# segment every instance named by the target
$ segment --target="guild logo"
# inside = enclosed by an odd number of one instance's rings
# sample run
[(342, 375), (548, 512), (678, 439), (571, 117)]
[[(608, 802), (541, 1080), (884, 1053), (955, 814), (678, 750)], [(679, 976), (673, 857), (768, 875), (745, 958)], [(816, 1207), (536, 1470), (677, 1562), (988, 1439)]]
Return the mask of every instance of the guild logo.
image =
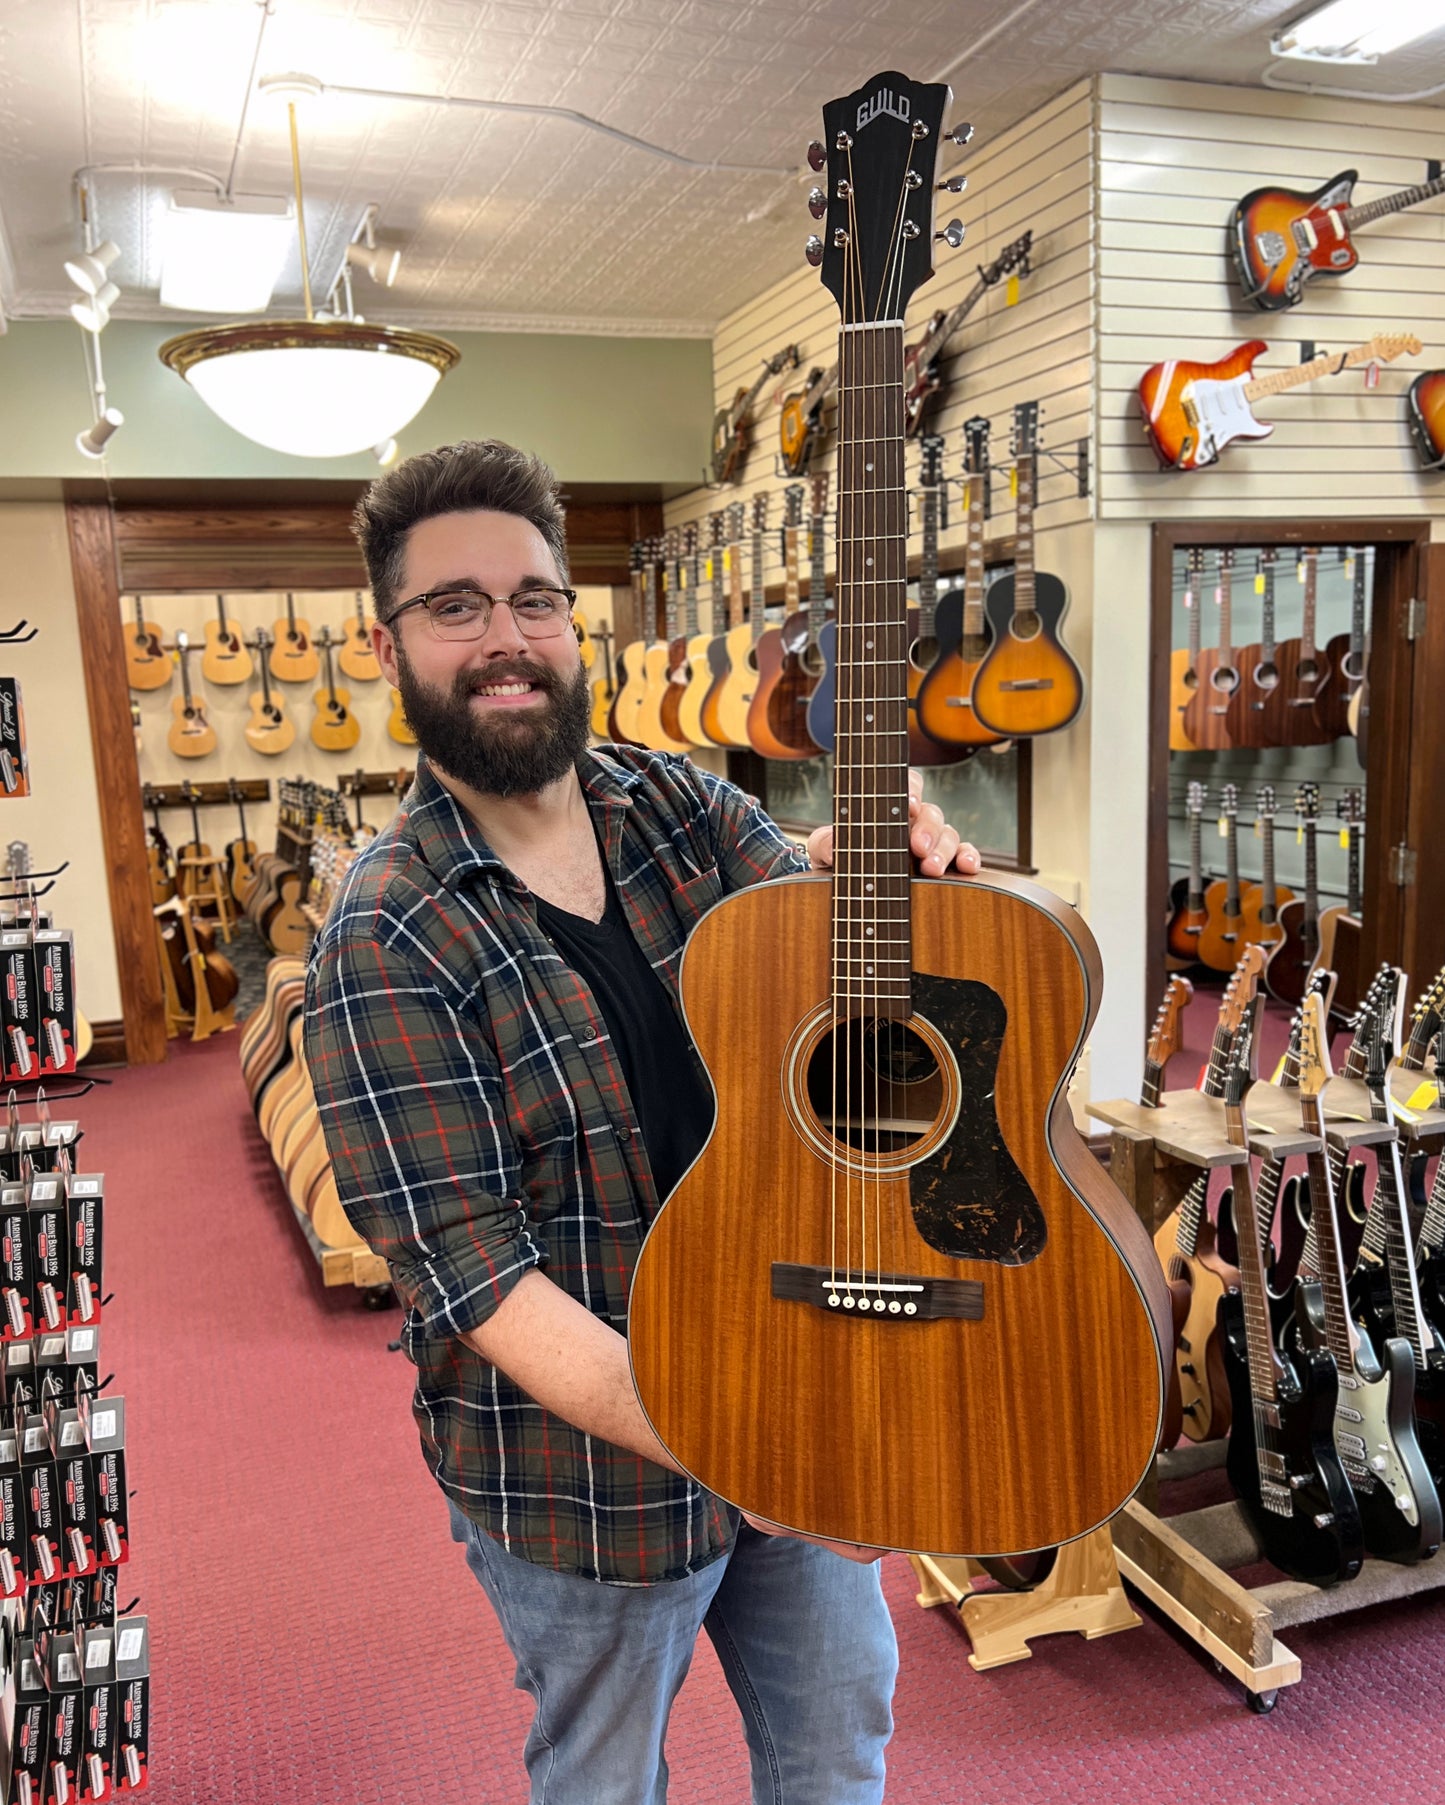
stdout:
[(895, 95), (891, 89), (885, 87), (859, 105), (857, 117), (857, 132), (861, 131), (876, 118), (883, 114), (891, 115), (906, 124), (911, 120), (911, 104), (906, 95)]

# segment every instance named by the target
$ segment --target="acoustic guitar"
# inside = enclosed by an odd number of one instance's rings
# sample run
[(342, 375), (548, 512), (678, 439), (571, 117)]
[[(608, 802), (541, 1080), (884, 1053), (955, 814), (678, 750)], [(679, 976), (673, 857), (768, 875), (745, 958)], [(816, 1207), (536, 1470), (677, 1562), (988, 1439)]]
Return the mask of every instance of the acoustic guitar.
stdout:
[(1233, 744), (1227, 727), (1230, 701), (1240, 686), (1241, 674), (1232, 641), (1232, 594), (1234, 551), (1224, 546), (1218, 553), (1218, 577), (1215, 595), (1218, 612), (1218, 640), (1216, 646), (1200, 653), (1198, 685), (1184, 712), (1185, 731), (1202, 750), (1226, 750)]
[(801, 357), (797, 345), (789, 345), (765, 361), (756, 381), (748, 388), (738, 388), (731, 404), (717, 411), (713, 425), (711, 463), (712, 481), (718, 485), (739, 482), (751, 439), (754, 407), (762, 390), (770, 378), (797, 367)]
[(178, 630), (176, 637), (182, 680), (182, 695), (172, 699), (173, 720), (167, 734), (167, 742), (174, 755), (185, 758), (198, 758), (210, 755), (218, 747), (217, 735), (209, 720), (204, 702), (192, 693), (189, 681), (189, 657), (191, 652), (186, 633)]
[(1363, 548), (1345, 550), (1343, 559), (1346, 578), (1352, 582), (1351, 621), (1348, 632), (1331, 637), (1322, 654), (1324, 678), (1314, 697), (1315, 720), (1321, 740), (1326, 743), (1350, 733), (1351, 704), (1364, 675), (1365, 656), (1367, 581), (1366, 554)]
[(1187, 626), (1187, 646), (1171, 651), (1169, 722), (1169, 750), (1187, 751), (1196, 749), (1196, 743), (1189, 734), (1186, 721), (1187, 710), (1198, 689), (1202, 639), (1202, 608), (1204, 551), (1202, 547), (1192, 547), (1187, 551), (1185, 583), (1183, 597)]
[(751, 518), (751, 578), (747, 623), (729, 628), (724, 647), (728, 667), (709, 701), (719, 732), (718, 743), (735, 746), (751, 746), (748, 735), (749, 714), (758, 676), (753, 652), (766, 627), (766, 528), (770, 500), (764, 491), (754, 497)]
[(1413, 439), (1421, 465), (1428, 470), (1445, 469), (1445, 370), (1431, 370), (1423, 373), (1414, 379), (1408, 392), (1407, 407)]
[(1166, 951), (1169, 958), (1185, 968), (1200, 962), (1199, 939), (1207, 920), (1202, 863), (1202, 818), (1206, 795), (1203, 783), (1191, 779), (1185, 792), (1189, 837), (1189, 872), (1171, 887), (1171, 912), (1166, 930)]
[(973, 707), (973, 686), (991, 642), (985, 607), (984, 529), (988, 505), (987, 419), (977, 415), (965, 423), (967, 529), (963, 588), (951, 587), (938, 601), (935, 623), (938, 656), (922, 680), (917, 697), (917, 718), (925, 733), (941, 744), (969, 751), (1002, 743), (1002, 737), (980, 722)]
[(697, 632), (700, 567), (699, 532), (696, 522), (690, 522), (682, 529), (680, 562), (676, 568), (678, 586), (667, 607), (667, 670), (659, 711), (660, 730), (667, 739), (686, 746), (699, 744), (682, 733), (680, 726), (680, 710), (690, 675), (688, 649)]
[(340, 633), (340, 646), (337, 657), (342, 673), (354, 681), (368, 682), (380, 679), (381, 671), (372, 645), (371, 620), (367, 614), (362, 594), (358, 590), (355, 594), (354, 614), (348, 618)]
[(173, 670), (172, 660), (163, 645), (160, 626), (144, 617), (144, 599), (138, 593), (134, 599), (134, 621), (126, 629), (126, 656), (127, 676), (130, 687), (143, 692), (170, 684)]
[[(971, 881), (913, 879), (909, 843), (906, 730), (907, 563), (902, 313), (933, 252), (933, 172), (948, 89), (886, 74), (824, 110), (829, 218), (821, 252), (824, 281), (844, 310), (839, 387), (835, 868), (737, 891), (712, 907), (692, 932), (680, 968), (683, 1009), (714, 1084), (717, 1114), (707, 1147), (653, 1220), (634, 1275), (627, 1335), (634, 1379), (647, 1418), (682, 1467), (722, 1496), (780, 1527), (872, 1547), (1011, 1556), (1072, 1539), (1106, 1520), (1141, 1481), (1159, 1439), (1170, 1309), (1164, 1280), (1141, 1224), (1077, 1135), (1064, 1093), (1095, 1010), (1099, 955), (1080, 917), (1038, 885), (992, 873)], [(1060, 1421), (1095, 1428), (1061, 1437)]]
[(217, 620), (206, 622), (204, 630), (205, 647), (202, 657), (202, 675), (207, 682), (220, 685), (233, 685), (245, 682), (252, 673), (252, 662), (240, 628), (226, 613), (224, 594), (217, 593)]
[(826, 579), (826, 519), (830, 478), (826, 472), (815, 472), (810, 478), (810, 530), (812, 551), (809, 606), (810, 645), (804, 661), (817, 675), (808, 703), (807, 720), (809, 734), (823, 752), (831, 753), (834, 748), (836, 683), (836, 624)]
[(1354, 268), (1358, 260), (1352, 234), (1360, 226), (1431, 199), (1445, 191), (1445, 175), (1358, 206), (1350, 204), (1358, 172), (1348, 168), (1310, 192), (1268, 186), (1250, 192), (1236, 204), (1229, 227), (1232, 260), (1244, 299), (1262, 311), (1279, 311), (1299, 304), (1305, 284), (1318, 275), (1340, 276)]
[(1267, 959), (1272, 956), (1272, 949), (1283, 942), (1284, 930), (1279, 920), (1279, 910), (1294, 899), (1292, 891), (1276, 882), (1274, 825), (1277, 808), (1274, 785), (1264, 784), (1259, 787), (1256, 803), (1256, 831), (1261, 841), (1262, 874), (1260, 883), (1246, 886), (1241, 899), (1244, 922), (1244, 936), (1248, 942), (1265, 948)]
[(1322, 910), (1319, 916), (1319, 964), (1337, 973), (1334, 1009), (1343, 1019), (1352, 1017), (1360, 1005), (1367, 975), (1363, 969), (1361, 864), (1364, 827), (1364, 792), (1359, 786), (1350, 786), (1335, 806), (1347, 855), (1347, 893), (1345, 903)]
[[(712, 680), (702, 704), (700, 719), (707, 741), (715, 745), (740, 748), (747, 746), (745, 713), (741, 723), (744, 738), (733, 738), (724, 725), (718, 706), (728, 688), (734, 651), (745, 658), (751, 649), (751, 635), (745, 623), (741, 573), (742, 543), (747, 514), (742, 503), (731, 503), (726, 510), (726, 571), (728, 596), (725, 622), (714, 607), (713, 634), (707, 653)], [(738, 726), (738, 712), (730, 697), (729, 728)]]
[(1303, 894), (1280, 908), (1279, 921), (1285, 935), (1271, 957), (1265, 981), (1269, 992), (1279, 1001), (1293, 1008), (1304, 1000), (1309, 974), (1317, 962), (1320, 949), (1316, 834), (1319, 814), (1320, 793), (1318, 785), (1309, 781), (1296, 787), (1295, 810), (1304, 846), (1305, 870)]
[(724, 625), (726, 604), (725, 555), (724, 551), (725, 517), (721, 509), (709, 514), (706, 523), (711, 632), (700, 631), (698, 588), (690, 589), (686, 613), (685, 686), (677, 711), (678, 734), (694, 746), (704, 747), (712, 743), (704, 725), (704, 709), (715, 675), (710, 653)]
[(1238, 864), (1237, 837), (1238, 791), (1233, 783), (1223, 785), (1219, 826), (1225, 840), (1226, 876), (1211, 883), (1205, 891), (1205, 921), (1197, 941), (1197, 956), (1207, 967), (1222, 972), (1233, 971), (1247, 941)]
[(335, 686), (332, 656), (332, 640), (329, 627), (323, 626), (319, 639), (325, 664), (326, 682), (313, 696), (315, 711), (310, 728), (311, 741), (320, 749), (333, 752), (347, 751), (355, 747), (360, 738), (360, 724), (350, 707), (350, 691)]
[(256, 844), (249, 838), (244, 812), (244, 794), (235, 778), (228, 780), (228, 795), (238, 809), (239, 834), (226, 845), (228, 873), (228, 888), (238, 907), (243, 910), (256, 878), (254, 867), (257, 854)]
[(1297, 568), (1303, 591), (1300, 636), (1285, 641), (1278, 649), (1280, 710), (1276, 745), (1303, 746), (1322, 744), (1326, 738), (1316, 717), (1316, 700), (1326, 681), (1326, 668), (1316, 642), (1319, 549), (1309, 547), (1301, 552)]
[(310, 622), (296, 615), (294, 593), (286, 592), (286, 616), (273, 623), (273, 643), (269, 659), (271, 674), (279, 681), (300, 683), (313, 681), (319, 673), (320, 661), (312, 641)]
[(655, 612), (647, 623), (652, 636), (643, 649), (640, 693), (634, 726), (628, 730), (633, 739), (646, 748), (660, 752), (686, 752), (687, 744), (669, 734), (663, 722), (662, 709), (670, 687), (669, 675), (673, 642), (678, 638), (678, 623), (682, 535), (675, 527), (663, 536), (662, 623), (658, 623)]
[(917, 587), (917, 605), (908, 610), (908, 734), (910, 762), (916, 766), (935, 766), (957, 762), (973, 755), (977, 747), (967, 743), (945, 743), (932, 737), (924, 728), (919, 711), (920, 690), (942, 655), (935, 629), (938, 603), (938, 539), (945, 496), (942, 457), (944, 439), (936, 434), (926, 434), (921, 441), (918, 486), (921, 533), (920, 571)]
[(973, 682), (974, 713), (983, 725), (1006, 739), (1059, 731), (1073, 721), (1083, 706), (1085, 691), (1082, 673), (1061, 639), (1060, 626), (1068, 604), (1067, 590), (1058, 577), (1036, 570), (1034, 556), (1034, 512), (1037, 487), (1037, 402), (1026, 402), (1014, 408), (1013, 444), (1017, 485), (1015, 571), (998, 579), (987, 592), (985, 609), (992, 639)]
[(200, 793), (189, 780), (183, 780), (181, 787), (183, 797), (191, 812), (193, 836), (192, 841), (180, 845), (177, 855), (178, 891), (181, 898), (187, 901), (196, 896), (203, 884), (209, 885), (210, 879), (192, 865), (188, 868), (187, 861), (212, 858), (212, 850), (202, 836), (199, 820)]
[(261, 677), (261, 690), (252, 692), (248, 699), (251, 717), (244, 729), (244, 737), (253, 750), (265, 756), (277, 756), (289, 749), (295, 739), (295, 727), (286, 713), (284, 698), (271, 687), (268, 653), (272, 640), (264, 628), (258, 628), (254, 643)]
[(818, 755), (819, 748), (807, 730), (807, 703), (816, 679), (803, 662), (808, 640), (808, 617), (801, 607), (801, 550), (804, 492), (802, 484), (793, 484), (785, 490), (784, 549), (784, 616), (779, 626), (766, 628), (757, 639), (753, 654), (757, 678), (747, 717), (748, 740), (761, 757), (790, 762)]
[(606, 740), (609, 735), (609, 719), (615, 698), (615, 679), (611, 652), (612, 634), (609, 626), (605, 625), (596, 630), (593, 635), (594, 642), (600, 647), (602, 656), (601, 675), (593, 678), (591, 685), (592, 700), (590, 721), (591, 731), (596, 740)]
[(1280, 688), (1280, 674), (1276, 636), (1276, 550), (1267, 547), (1259, 553), (1255, 580), (1256, 590), (1261, 598), (1261, 640), (1242, 649), (1237, 658), (1240, 680), (1228, 704), (1224, 726), (1231, 746), (1261, 748), (1280, 743), (1281, 723), (1284, 701)]
[(175, 893), (175, 868), (172, 852), (161, 825), (158, 800), (149, 785), (145, 785), (143, 794), (144, 806), (151, 811), (152, 825), (148, 831), (147, 852), (148, 874), (152, 906), (157, 906), (169, 900)]
[(635, 615), (638, 636), (622, 648), (619, 658), (619, 684), (611, 718), (611, 738), (622, 743), (640, 745), (640, 717), (647, 686), (645, 660), (649, 643), (656, 634), (656, 565), (662, 553), (657, 539), (647, 539), (634, 546), (632, 556)]
[[(1144, 1078), (1141, 1089), (1141, 1106), (1157, 1108), (1161, 1104), (1165, 1068), (1182, 1044), (1182, 1015), (1193, 994), (1193, 986), (1183, 977), (1171, 977), (1155, 1018), (1146, 1049)], [(1169, 1362), (1166, 1403), (1160, 1439), (1161, 1449), (1177, 1444), (1183, 1429), (1183, 1401), (1177, 1353), (1180, 1336), (1186, 1332), (1193, 1289), (1186, 1274), (1167, 1278), (1171, 1300), (1175, 1358)]]
[(978, 279), (963, 299), (952, 311), (936, 311), (930, 318), (922, 339), (905, 347), (905, 410), (907, 436), (917, 436), (932, 400), (942, 386), (941, 361), (949, 343), (991, 287), (1015, 271), (1022, 275), (1028, 274), (1032, 235), (1031, 228), (1015, 240), (988, 266), (979, 265)]

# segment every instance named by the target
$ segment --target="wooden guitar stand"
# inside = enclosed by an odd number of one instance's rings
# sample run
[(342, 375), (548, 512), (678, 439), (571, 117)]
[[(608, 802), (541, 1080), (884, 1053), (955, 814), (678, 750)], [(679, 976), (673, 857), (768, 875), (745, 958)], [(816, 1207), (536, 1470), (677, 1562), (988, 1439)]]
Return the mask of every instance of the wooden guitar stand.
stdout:
[[(212, 1033), (228, 1031), (236, 1027), (234, 1001), (218, 1011), (212, 1006), (204, 976), (204, 956), (200, 949), (190, 908), (178, 899), (157, 909), (157, 941), (163, 984), (166, 1033), (168, 1040), (187, 1032), (193, 1042), (207, 1039)], [(161, 936), (159, 916), (166, 912), (175, 913), (182, 923), (187, 945), (187, 956), (194, 974), (195, 1010), (187, 1011), (181, 1004), (165, 943)]]

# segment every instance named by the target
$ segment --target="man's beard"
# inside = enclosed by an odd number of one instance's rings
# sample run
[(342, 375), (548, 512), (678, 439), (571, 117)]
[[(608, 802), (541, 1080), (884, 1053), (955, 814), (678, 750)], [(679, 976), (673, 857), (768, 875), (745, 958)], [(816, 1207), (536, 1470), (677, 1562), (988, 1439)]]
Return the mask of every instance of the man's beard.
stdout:
[[(397, 647), (398, 686), (407, 722), (428, 761), (478, 793), (502, 797), (535, 794), (571, 771), (589, 743), (591, 697), (585, 666), (570, 681), (542, 663), (524, 659), (496, 660), (485, 668), (459, 671), (449, 693), (420, 682), (399, 643)], [(481, 687), (526, 680), (546, 694), (543, 703), (491, 711), (484, 721), (470, 699)]]

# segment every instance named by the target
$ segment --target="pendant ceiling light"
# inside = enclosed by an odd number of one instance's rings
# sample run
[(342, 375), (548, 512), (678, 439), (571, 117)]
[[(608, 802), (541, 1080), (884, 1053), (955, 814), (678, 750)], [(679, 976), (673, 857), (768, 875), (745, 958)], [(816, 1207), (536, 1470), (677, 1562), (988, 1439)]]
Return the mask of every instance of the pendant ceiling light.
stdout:
[(305, 232), (295, 106), (297, 96), (315, 96), (321, 85), (309, 77), (285, 76), (262, 81), (263, 90), (287, 97), (299, 246), (306, 315), (305, 320), (261, 320), (202, 327), (169, 340), (158, 349), (161, 360), (186, 381), (206, 405), (230, 427), (260, 445), (294, 456), (320, 458), (345, 456), (383, 446), (415, 418), (439, 381), (460, 359), (456, 345), (431, 334), (348, 319), (314, 318)]

